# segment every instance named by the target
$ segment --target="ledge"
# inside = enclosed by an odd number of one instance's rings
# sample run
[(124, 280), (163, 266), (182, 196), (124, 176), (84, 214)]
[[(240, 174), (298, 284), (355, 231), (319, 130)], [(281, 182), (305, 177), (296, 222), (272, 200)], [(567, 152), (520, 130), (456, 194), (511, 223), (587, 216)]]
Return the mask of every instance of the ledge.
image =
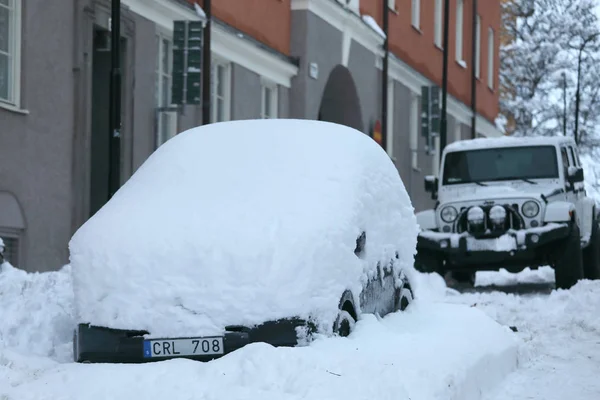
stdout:
[(2, 109), (18, 114), (25, 115), (29, 115), (29, 111), (25, 109), (22, 109), (14, 105), (2, 102), (0, 102), (0, 109)]

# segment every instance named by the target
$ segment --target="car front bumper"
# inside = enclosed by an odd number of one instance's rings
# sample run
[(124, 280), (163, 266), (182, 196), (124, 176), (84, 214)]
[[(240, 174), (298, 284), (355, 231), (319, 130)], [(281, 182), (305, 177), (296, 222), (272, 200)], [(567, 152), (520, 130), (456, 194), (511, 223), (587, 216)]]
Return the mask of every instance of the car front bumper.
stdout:
[(558, 224), (549, 224), (543, 227), (519, 230), (512, 230), (496, 238), (476, 238), (465, 233), (461, 234), (424, 231), (419, 233), (417, 245), (417, 252), (434, 254), (445, 260), (447, 269), (451, 269), (455, 266), (480, 265), (480, 269), (486, 269), (486, 265), (491, 267), (488, 269), (496, 269), (495, 264), (506, 262), (521, 262), (525, 263), (538, 261), (543, 262), (548, 255), (548, 246), (569, 236), (571, 226), (565, 222)]
[[(239, 327), (228, 327), (223, 335), (223, 354), (209, 355), (150, 357), (144, 357), (144, 342), (150, 339), (143, 337), (148, 332), (141, 331), (123, 330), (94, 326), (87, 324), (79, 324), (75, 330), (73, 343), (74, 357), (75, 362), (92, 363), (139, 363), (159, 361), (175, 358), (184, 358), (202, 361), (209, 361), (226, 355), (251, 343), (262, 342), (278, 347), (292, 347), (298, 344), (297, 328), (306, 327), (309, 334), (315, 330), (312, 324), (299, 319), (292, 318), (266, 322), (253, 328)], [(153, 338), (150, 340), (157, 340), (161, 338)], [(169, 340), (182, 338), (167, 338)]]

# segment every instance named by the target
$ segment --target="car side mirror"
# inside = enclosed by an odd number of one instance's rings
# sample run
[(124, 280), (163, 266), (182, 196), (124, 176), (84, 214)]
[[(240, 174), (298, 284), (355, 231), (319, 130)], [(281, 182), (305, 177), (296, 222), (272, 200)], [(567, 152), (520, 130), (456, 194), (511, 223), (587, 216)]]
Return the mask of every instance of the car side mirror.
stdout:
[(431, 196), (433, 200), (437, 199), (437, 193), (438, 185), (439, 181), (437, 177), (433, 175), (428, 175), (424, 177), (425, 190), (426, 192), (431, 193)]
[(576, 183), (583, 182), (584, 180), (584, 172), (583, 168), (571, 166), (572, 167), (568, 167), (568, 180), (571, 184)]

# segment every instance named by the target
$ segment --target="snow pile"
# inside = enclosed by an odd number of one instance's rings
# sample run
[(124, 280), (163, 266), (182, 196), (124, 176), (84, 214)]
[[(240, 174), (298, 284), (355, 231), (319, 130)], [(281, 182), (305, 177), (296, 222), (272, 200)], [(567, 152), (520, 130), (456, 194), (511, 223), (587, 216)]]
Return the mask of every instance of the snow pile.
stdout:
[[(416, 246), (417, 226), (411, 203), (397, 170), (383, 149), (367, 135), (345, 126), (317, 121), (299, 120), (247, 120), (207, 125), (181, 133), (160, 147), (101, 210), (76, 232), (70, 244), (78, 321), (116, 328), (149, 330), (152, 336), (176, 337), (220, 334), (228, 324), (250, 325), (284, 317), (316, 318), (323, 328), (331, 331), (342, 293), (349, 288), (357, 295), (378, 262), (386, 265), (399, 253), (395, 268), (405, 268), (409, 276), (414, 273), (412, 265)], [(357, 238), (366, 231), (366, 247), (360, 258), (354, 254)]]
[(110, 398), (115, 400), (135, 398), (154, 399), (206, 399), (229, 398), (234, 399), (295, 400), (299, 399), (392, 400), (424, 399), (431, 400), (477, 400), (487, 391), (498, 385), (505, 376), (516, 368), (517, 344), (515, 336), (508, 328), (499, 326), (481, 311), (461, 305), (431, 304), (417, 301), (405, 312), (392, 314), (380, 320), (370, 314), (359, 321), (353, 334), (347, 338), (319, 338), (308, 347), (276, 348), (263, 343), (252, 344), (224, 357), (208, 363), (179, 360), (140, 365), (58, 364), (47, 360), (31, 359), (10, 351), (0, 352), (0, 398), (42, 400), (46, 399), (77, 400), (83, 398), (91, 400)]
[(34, 273), (30, 274), (4, 263), (0, 267), (0, 347), (5, 346), (26, 354), (51, 357), (60, 360), (72, 360), (72, 337), (75, 324), (73, 314), (73, 297), (71, 281), (71, 270), (68, 266), (57, 272)]
[[(496, 388), (487, 399), (494, 400), (513, 399), (517, 400), (534, 399), (556, 400), (568, 398), (587, 399), (600, 399), (600, 382), (597, 378), (600, 374), (600, 348), (599, 344), (600, 330), (600, 313), (598, 307), (600, 303), (600, 281), (581, 281), (571, 289), (553, 291), (547, 296), (505, 294), (501, 292), (464, 294), (459, 296), (447, 297), (449, 301), (469, 305), (482, 310), (500, 323), (516, 327), (522, 344), (519, 349), (519, 369), (508, 377), (504, 383)], [(512, 279), (522, 282), (547, 280), (551, 282), (549, 269), (540, 269), (537, 277), (530, 271), (525, 271)], [(494, 279), (489, 275), (486, 284), (506, 284), (506, 277), (501, 274)]]

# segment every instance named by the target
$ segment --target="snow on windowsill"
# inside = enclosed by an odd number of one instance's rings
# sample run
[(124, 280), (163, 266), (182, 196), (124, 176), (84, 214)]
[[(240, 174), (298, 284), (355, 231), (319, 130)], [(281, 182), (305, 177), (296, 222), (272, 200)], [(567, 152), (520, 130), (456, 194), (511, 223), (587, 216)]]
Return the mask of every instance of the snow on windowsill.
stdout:
[(366, 15), (362, 15), (362, 19), (364, 23), (365, 23), (373, 30), (383, 38), (385, 39), (386, 35), (382, 29), (374, 19), (374, 18), (369, 15), (364, 14)]
[(467, 69), (467, 63), (463, 60), (456, 60), (457, 64), (463, 68)]

